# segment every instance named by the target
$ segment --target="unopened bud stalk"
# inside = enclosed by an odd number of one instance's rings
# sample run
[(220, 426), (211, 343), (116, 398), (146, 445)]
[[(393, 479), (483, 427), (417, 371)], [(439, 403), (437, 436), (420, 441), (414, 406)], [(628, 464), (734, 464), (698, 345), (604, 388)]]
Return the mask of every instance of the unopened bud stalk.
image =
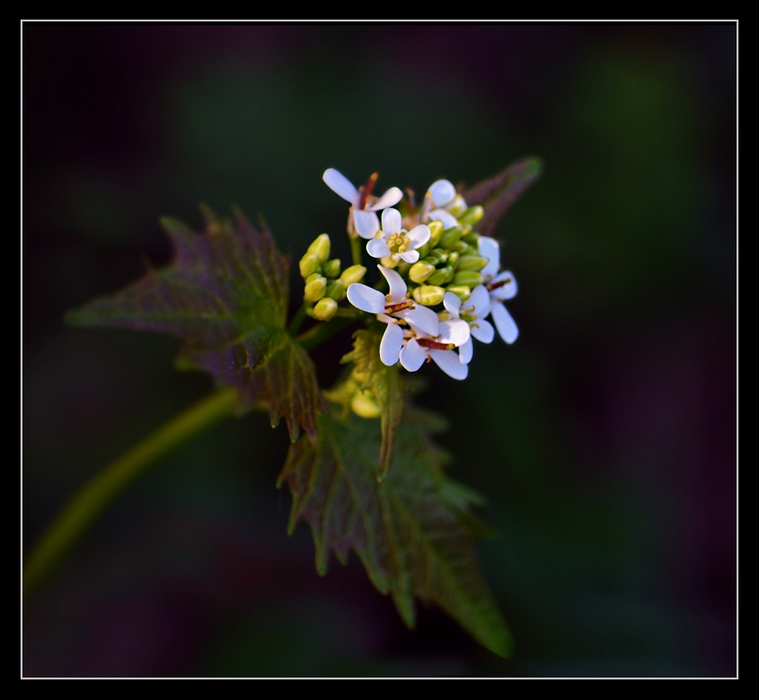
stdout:
[(484, 214), (484, 210), (482, 206), (478, 205), (475, 205), (470, 207), (457, 218), (461, 224), (467, 224), (474, 227), (482, 218)]
[(456, 273), (453, 278), (453, 285), (465, 285), (471, 288), (475, 287), (483, 283), (484, 279), (482, 275), (478, 272), (469, 270), (464, 270)]
[(336, 258), (324, 263), (323, 268), (323, 274), (328, 278), (333, 279), (339, 277), (341, 268), (341, 263), (340, 259)]
[(419, 261), (412, 265), (409, 271), (409, 278), (414, 282), (420, 284), (429, 278), (435, 271), (435, 265), (423, 261)]
[(340, 281), (347, 287), (354, 283), (360, 282), (366, 273), (367, 269), (361, 265), (352, 265), (344, 270), (340, 276)]
[(423, 285), (413, 290), (412, 294), (417, 303), (426, 306), (433, 306), (443, 301), (445, 291), (442, 287), (430, 285)]
[(317, 256), (313, 253), (306, 253), (301, 259), (299, 263), (299, 270), (301, 275), (304, 279), (308, 277), (312, 274), (320, 270), (320, 262)]
[(325, 296), (337, 301), (342, 301), (346, 295), (346, 287), (342, 281), (338, 280), (334, 280), (327, 285), (325, 292)]
[(318, 301), (314, 307), (313, 312), (314, 319), (315, 318), (322, 321), (329, 321), (334, 317), (338, 309), (337, 303), (333, 298), (325, 297)]
[(316, 238), (311, 244), (307, 250), (308, 253), (315, 254), (321, 264), (325, 263), (329, 258), (331, 246), (329, 235), (325, 233), (323, 233)]
[(304, 292), (304, 297), (307, 301), (318, 302), (324, 295), (327, 283), (327, 279), (319, 275), (306, 284)]

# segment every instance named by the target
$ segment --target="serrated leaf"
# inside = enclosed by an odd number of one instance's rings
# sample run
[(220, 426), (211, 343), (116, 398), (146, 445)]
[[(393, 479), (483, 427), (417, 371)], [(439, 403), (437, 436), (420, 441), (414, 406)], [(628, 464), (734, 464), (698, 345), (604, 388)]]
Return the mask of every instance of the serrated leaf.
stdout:
[(277, 485), (288, 482), (293, 498), (289, 527), (291, 533), (301, 518), (310, 524), (316, 548), (316, 567), (320, 574), (325, 574), (331, 552), (344, 564), (351, 549), (358, 555), (377, 590), (391, 596), (404, 622), (412, 629), (416, 621), (415, 599), (441, 607), (481, 644), (504, 658), (510, 654), (511, 637), (480, 575), (473, 547), (477, 538), (486, 532), (483, 524), (470, 513), (473, 497), (468, 489), (458, 487), (442, 473), (443, 455), (429, 437), (442, 426), (438, 417), (407, 406), (398, 429), (393, 467), (380, 484), (374, 476), (382, 439), (379, 421), (364, 419), (338, 410), (318, 416), (319, 438), (315, 444), (302, 438), (292, 445)]
[(327, 408), (319, 390), (312, 361), (308, 355), (286, 332), (289, 259), (277, 250), (272, 235), (265, 226), (259, 231), (238, 211), (234, 222), (219, 219), (205, 208), (206, 231), (198, 235), (182, 223), (172, 219), (161, 220), (175, 249), (172, 263), (161, 270), (149, 269), (142, 279), (114, 295), (100, 298), (67, 315), (70, 324), (109, 326), (166, 333), (184, 338), (185, 344), (177, 360), (179, 369), (198, 369), (208, 371), (219, 386), (231, 386), (237, 389), (240, 401), (239, 412), (243, 412), (260, 403), (267, 405), (274, 425), (282, 415), (286, 418), (292, 441), (297, 438), (300, 426), (314, 439), (316, 435), (316, 413)]
[(514, 163), (500, 173), (461, 192), (468, 205), (482, 205), (485, 210), (484, 216), (476, 226), (476, 230), (486, 235), (491, 236), (501, 218), (507, 210), (518, 198), (539, 176), (542, 168), (542, 162), (539, 158), (530, 157)]
[(403, 390), (399, 364), (388, 366), (381, 362), (379, 350), (383, 332), (374, 328), (366, 330), (359, 330), (354, 335), (354, 350), (343, 358), (343, 362), (353, 362), (355, 366), (354, 378), (361, 378), (365, 387), (371, 390), (378, 401), (381, 409), (380, 420), (382, 440), (377, 471), (377, 479), (382, 480), (386, 477), (393, 459), (397, 430), (403, 412)]

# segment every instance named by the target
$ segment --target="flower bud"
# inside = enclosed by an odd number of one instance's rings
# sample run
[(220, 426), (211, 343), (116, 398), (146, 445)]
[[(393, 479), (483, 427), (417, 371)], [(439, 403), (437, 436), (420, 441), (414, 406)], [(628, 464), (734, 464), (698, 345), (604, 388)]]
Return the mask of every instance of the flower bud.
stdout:
[(444, 230), (444, 225), (441, 220), (436, 220), (428, 223), (428, 227), (430, 230), (430, 236), (429, 243), (430, 247), (435, 247), (439, 242)]
[(448, 250), (458, 243), (463, 233), (463, 228), (459, 226), (454, 226), (444, 232), (440, 240), (440, 247)]
[(400, 259), (398, 258), (393, 258), (391, 254), (387, 256), (383, 257), (379, 260), (384, 268), (392, 269), (396, 267)]
[(488, 263), (488, 259), (479, 255), (462, 255), (458, 260), (458, 264), (457, 268), (459, 271), (468, 270), (481, 271)]
[(335, 315), (338, 308), (337, 302), (333, 299), (328, 297), (324, 297), (317, 302), (313, 309), (313, 317), (321, 321), (330, 321)]
[(381, 408), (374, 394), (367, 390), (362, 391), (358, 391), (353, 397), (351, 401), (351, 408), (360, 417), (369, 419), (379, 417), (381, 412)]
[(446, 291), (451, 292), (455, 294), (461, 299), (462, 303), (467, 301), (471, 295), (471, 289), (467, 286), (462, 285), (460, 286), (448, 286)]
[(480, 234), (474, 231), (471, 231), (462, 235), (462, 240), (472, 246), (476, 249), (478, 245)]
[(320, 262), (318, 256), (313, 253), (307, 252), (301, 259), (299, 263), (299, 268), (301, 277), (306, 278), (320, 269)]
[(307, 301), (318, 302), (324, 295), (327, 283), (327, 279), (320, 275), (317, 275), (316, 277), (306, 284), (304, 292), (304, 297)]
[(435, 266), (441, 263), (446, 261), (448, 256), (447, 252), (439, 248), (435, 248), (428, 253), (424, 258), (424, 262), (426, 262)]
[(476, 225), (484, 216), (484, 210), (482, 206), (478, 205), (471, 206), (458, 217), (460, 223), (472, 226)]
[(456, 273), (453, 278), (453, 285), (465, 285), (471, 288), (475, 287), (483, 283), (484, 279), (482, 275), (479, 272), (471, 270), (464, 270)]
[(435, 272), (435, 266), (427, 262), (419, 261), (412, 265), (409, 271), (409, 278), (414, 282), (420, 284), (423, 282)]
[(340, 259), (336, 258), (328, 261), (323, 265), (323, 274), (327, 277), (331, 279), (337, 278), (340, 274), (341, 267), (341, 263)]
[(329, 258), (331, 246), (329, 235), (325, 233), (323, 233), (316, 238), (309, 247), (307, 251), (309, 253), (315, 254), (321, 264), (325, 263)]
[(463, 254), (469, 251), (469, 245), (462, 240), (460, 240), (452, 246), (451, 245), (451, 250), (460, 254)]
[(449, 204), (444, 207), (448, 211), (459, 220), (461, 214), (467, 211), (468, 207), (467, 203), (461, 195), (457, 193), (453, 201)]
[(340, 281), (347, 287), (354, 283), (360, 282), (366, 273), (367, 269), (361, 265), (352, 265), (344, 270), (340, 276)]
[(428, 285), (439, 286), (445, 284), (453, 279), (454, 269), (448, 265), (435, 271), (427, 280)]
[(426, 306), (433, 306), (443, 301), (445, 291), (442, 287), (430, 285), (422, 285), (422, 286), (415, 288), (412, 293), (415, 300), (420, 304)]
[(345, 298), (346, 294), (346, 285), (340, 280), (335, 280), (326, 285), (325, 296), (339, 302)]

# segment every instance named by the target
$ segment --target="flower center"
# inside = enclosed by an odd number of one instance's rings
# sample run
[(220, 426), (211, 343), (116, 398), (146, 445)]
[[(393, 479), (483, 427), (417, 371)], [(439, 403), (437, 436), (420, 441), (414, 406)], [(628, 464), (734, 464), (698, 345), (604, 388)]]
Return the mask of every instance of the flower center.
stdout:
[(427, 338), (417, 337), (417, 343), (423, 347), (427, 347), (432, 349), (449, 350), (453, 350), (456, 346), (452, 343), (443, 343)]
[(390, 303), (386, 304), (385, 308), (385, 312), (389, 315), (398, 312), (407, 308), (415, 308), (414, 302), (409, 299), (404, 300), (404, 301), (396, 303)]
[(401, 253), (406, 252), (410, 244), (410, 239), (404, 230), (399, 233), (395, 233), (391, 235), (387, 242), (388, 247), (392, 253)]

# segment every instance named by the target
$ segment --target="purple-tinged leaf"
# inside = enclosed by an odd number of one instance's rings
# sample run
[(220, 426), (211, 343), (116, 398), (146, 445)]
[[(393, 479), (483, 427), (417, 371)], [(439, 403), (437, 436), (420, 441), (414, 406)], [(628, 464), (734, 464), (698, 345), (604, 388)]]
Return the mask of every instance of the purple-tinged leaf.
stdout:
[(301, 518), (310, 524), (316, 549), (316, 569), (324, 576), (331, 552), (344, 564), (351, 549), (358, 555), (376, 589), (391, 596), (404, 622), (413, 629), (416, 618), (414, 599), (437, 605), (449, 614), (481, 644), (504, 658), (510, 654), (511, 637), (479, 573), (474, 548), (475, 540), (488, 529), (469, 512), (479, 499), (468, 490), (443, 476), (443, 454), (429, 436), (442, 428), (440, 417), (406, 406), (398, 428), (393, 465), (385, 480), (379, 483), (374, 475), (382, 438), (379, 422), (335, 408), (331, 414), (318, 415), (318, 440), (314, 443), (302, 438), (292, 445), (277, 484), (288, 483), (293, 499), (288, 531), (292, 532)]
[(461, 194), (469, 205), (482, 205), (485, 210), (484, 216), (476, 226), (476, 230), (485, 235), (492, 236), (499, 221), (506, 211), (516, 200), (539, 176), (542, 168), (542, 163), (539, 158), (531, 158), (524, 159), (513, 164), (500, 173), (469, 188), (462, 191)]
[(233, 386), (238, 392), (240, 414), (261, 403), (268, 406), (273, 425), (284, 415), (293, 441), (302, 427), (313, 440), (316, 435), (315, 414), (327, 407), (320, 392), (310, 356), (286, 333), (289, 259), (279, 252), (268, 229), (258, 230), (239, 212), (233, 222), (220, 219), (205, 209), (206, 231), (198, 235), (180, 222), (170, 219), (161, 220), (175, 248), (172, 264), (160, 270), (149, 269), (142, 279), (114, 295), (100, 298), (67, 315), (67, 321), (75, 325), (98, 325), (167, 333), (184, 339), (185, 344), (177, 360), (179, 369), (197, 369), (209, 371), (218, 386)]

